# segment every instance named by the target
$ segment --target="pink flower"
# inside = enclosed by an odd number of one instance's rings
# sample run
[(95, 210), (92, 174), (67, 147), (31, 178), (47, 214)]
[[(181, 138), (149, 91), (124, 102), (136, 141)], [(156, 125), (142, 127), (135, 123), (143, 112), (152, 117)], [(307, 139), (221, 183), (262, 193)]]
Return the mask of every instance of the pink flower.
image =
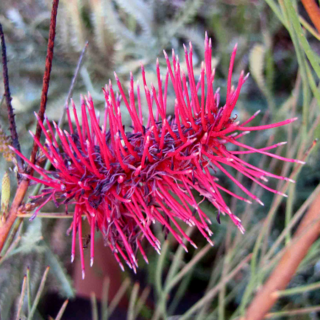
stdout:
[[(53, 121), (53, 127), (46, 116), (46, 127), (37, 117), (46, 138), (44, 145), (31, 133), (42, 152), (52, 163), (54, 170), (48, 171), (30, 163), (27, 158), (15, 150), (41, 177), (35, 177), (25, 174), (26, 177), (45, 186), (40, 195), (33, 197), (38, 207), (33, 216), (49, 201), (53, 201), (58, 205), (76, 204), (71, 229), (73, 233), (71, 261), (74, 261), (77, 232), (79, 239), (81, 260), (84, 277), (84, 264), (82, 240), (82, 216), (85, 215), (91, 227), (91, 266), (94, 258), (94, 229), (99, 229), (122, 269), (121, 257), (135, 272), (138, 265), (136, 255), (138, 249), (147, 262), (146, 256), (141, 245), (141, 239), (146, 238), (153, 248), (160, 254), (161, 243), (153, 234), (151, 225), (156, 222), (161, 223), (187, 251), (183, 237), (196, 247), (177, 221), (181, 220), (190, 226), (195, 226), (212, 245), (210, 227), (211, 221), (201, 209), (192, 192), (196, 190), (204, 199), (209, 200), (218, 211), (218, 223), (220, 213), (228, 215), (243, 234), (244, 229), (239, 218), (233, 214), (224, 200), (221, 191), (249, 203), (251, 198), (262, 205), (261, 201), (230, 174), (226, 168), (231, 167), (269, 191), (281, 194), (261, 183), (268, 177), (284, 180), (289, 179), (267, 172), (240, 159), (239, 154), (258, 153), (289, 162), (302, 163), (298, 160), (288, 159), (268, 152), (283, 142), (257, 150), (238, 141), (240, 137), (250, 132), (274, 128), (294, 122), (296, 118), (269, 125), (259, 126), (246, 126), (256, 117), (259, 111), (242, 123), (231, 117), (242, 87), (248, 77), (241, 72), (237, 87), (233, 89), (231, 81), (236, 51), (235, 46), (231, 58), (227, 86), (226, 104), (219, 107), (219, 91), (213, 92), (214, 70), (211, 66), (211, 40), (205, 38), (205, 55), (198, 81), (194, 77), (192, 57), (192, 44), (185, 52), (188, 78), (181, 69), (178, 58), (173, 54), (172, 63), (164, 52), (168, 70), (164, 83), (161, 78), (158, 61), (157, 66), (158, 88), (148, 87), (142, 66), (143, 87), (149, 111), (147, 125), (143, 124), (139, 84), (135, 86), (131, 75), (128, 98), (116, 74), (116, 81), (120, 94), (115, 94), (111, 82), (104, 89), (106, 107), (102, 123), (96, 114), (90, 94), (81, 101), (82, 124), (79, 123), (77, 111), (72, 101), (72, 109), (76, 126), (72, 125), (69, 107), (67, 111), (70, 132), (62, 131)], [(247, 195), (249, 199), (241, 197), (220, 185), (214, 174), (218, 171), (223, 173)], [(166, 116), (168, 80), (172, 83), (176, 98), (173, 116)], [(122, 99), (133, 121), (131, 129), (123, 127), (120, 109)], [(245, 149), (243, 151), (230, 151), (229, 144)], [(54, 128), (59, 137), (59, 143), (55, 138)], [(156, 105), (156, 115), (152, 113)]]

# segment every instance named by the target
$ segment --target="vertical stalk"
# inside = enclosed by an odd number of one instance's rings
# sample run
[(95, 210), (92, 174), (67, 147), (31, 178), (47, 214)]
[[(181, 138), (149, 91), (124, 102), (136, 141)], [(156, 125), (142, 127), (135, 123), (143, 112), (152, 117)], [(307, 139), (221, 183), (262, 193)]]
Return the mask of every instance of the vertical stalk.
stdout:
[[(53, 55), (54, 47), (54, 43), (56, 31), (56, 19), (59, 1), (60, 0), (53, 0), (51, 15), (49, 35), (46, 60), (45, 67), (45, 74), (44, 72), (42, 91), (40, 104), (40, 108), (38, 113), (39, 119), (43, 122), (44, 118), (44, 114), (46, 109), (48, 92), (49, 88), (50, 77), (52, 66)], [(38, 146), (36, 142), (34, 142), (31, 154), (30, 162), (35, 163), (37, 150), (38, 150)], [(41, 132), (42, 131), (39, 123), (37, 123), (36, 132), (35, 136), (40, 140)]]
[[(9, 84), (9, 79), (7, 63), (6, 47), (4, 35), (1, 23), (0, 24), (0, 36), (2, 51), (3, 78), (4, 84), (4, 94), (6, 101), (9, 124), (12, 142), (13, 147), (19, 151), (20, 151), (20, 146), (19, 142), (18, 137), (13, 109), (11, 102), (12, 99), (11, 96)], [(21, 172), (23, 168), (23, 162), (21, 158), (17, 155), (16, 156), (18, 169)]]

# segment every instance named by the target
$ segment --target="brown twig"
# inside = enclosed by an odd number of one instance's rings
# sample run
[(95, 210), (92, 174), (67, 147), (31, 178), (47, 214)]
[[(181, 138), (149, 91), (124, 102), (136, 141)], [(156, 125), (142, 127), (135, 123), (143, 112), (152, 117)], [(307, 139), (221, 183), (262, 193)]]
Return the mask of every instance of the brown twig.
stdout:
[(311, 246), (320, 234), (320, 221), (319, 217), (320, 211), (320, 196), (318, 196), (313, 203), (305, 217), (303, 219), (292, 241), (292, 244), (288, 246), (281, 260), (272, 273), (267, 281), (251, 303), (247, 311), (245, 319), (248, 320), (258, 320), (263, 319), (274, 304), (278, 298), (274, 293), (279, 290), (284, 290), (298, 269), (299, 265), (306, 255)]
[(320, 9), (314, 0), (302, 0), (302, 2), (308, 14), (314, 25), (320, 34)]
[(22, 180), (18, 186), (17, 190), (10, 209), (9, 212), (8, 217), (5, 223), (0, 229), (0, 253), (2, 249), (11, 229), (11, 228), (15, 221), (17, 216), (18, 209), (26, 193), (29, 183), (30, 182), (26, 180)]
[[(13, 147), (20, 151), (20, 147), (16, 126), (15, 120), (15, 116), (11, 102), (12, 99), (11, 96), (9, 84), (9, 79), (7, 63), (6, 47), (4, 35), (1, 23), (0, 24), (0, 33), (2, 52), (3, 77), (4, 85), (4, 94), (6, 101), (9, 124), (11, 136)], [(17, 155), (16, 154), (17, 163), (19, 171), (22, 171), (23, 167), (23, 162), (21, 158)]]
[[(46, 60), (45, 67), (45, 71), (43, 79), (43, 84), (40, 104), (40, 108), (38, 114), (41, 121), (43, 121), (47, 102), (47, 97), (49, 88), (49, 84), (53, 58), (54, 44), (56, 29), (56, 19), (59, 0), (53, 0), (51, 15), (49, 35)], [(36, 142), (34, 142), (31, 154), (30, 162), (35, 163), (37, 150), (38, 150), (38, 146)], [(41, 133), (41, 128), (38, 121), (36, 129), (36, 135), (35, 133), (36, 138), (40, 139)]]

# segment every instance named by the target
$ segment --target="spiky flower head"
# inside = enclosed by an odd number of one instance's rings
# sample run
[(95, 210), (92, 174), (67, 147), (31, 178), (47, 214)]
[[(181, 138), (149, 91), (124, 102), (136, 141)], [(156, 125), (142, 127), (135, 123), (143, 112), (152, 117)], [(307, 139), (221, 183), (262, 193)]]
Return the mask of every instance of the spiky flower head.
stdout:
[[(84, 214), (91, 227), (91, 265), (94, 258), (94, 234), (96, 229), (101, 231), (106, 243), (111, 249), (122, 269), (121, 257), (135, 271), (138, 265), (136, 255), (139, 249), (147, 262), (147, 258), (141, 245), (141, 239), (146, 238), (153, 248), (160, 254), (161, 243), (152, 232), (151, 224), (156, 222), (162, 224), (187, 251), (183, 238), (196, 247), (180, 225), (179, 220), (198, 229), (211, 245), (210, 219), (201, 209), (193, 194), (193, 189), (217, 208), (219, 221), (220, 213), (228, 215), (239, 229), (244, 232), (240, 219), (233, 214), (224, 200), (222, 192), (249, 203), (251, 198), (262, 205), (261, 201), (230, 174), (227, 168), (233, 168), (269, 191), (281, 194), (261, 183), (268, 177), (284, 180), (288, 179), (265, 171), (250, 164), (239, 158), (238, 154), (257, 153), (290, 162), (300, 162), (269, 153), (270, 149), (276, 148), (280, 143), (260, 149), (243, 144), (238, 140), (246, 133), (279, 127), (294, 122), (296, 118), (269, 125), (257, 126), (246, 126), (258, 113), (241, 123), (231, 116), (243, 85), (247, 78), (242, 71), (236, 89), (232, 85), (232, 73), (237, 47), (232, 52), (227, 83), (226, 104), (219, 106), (220, 97), (219, 90), (213, 91), (215, 71), (211, 65), (211, 40), (205, 37), (205, 55), (200, 77), (197, 81), (194, 76), (191, 43), (188, 51), (185, 46), (185, 60), (187, 67), (187, 75), (181, 70), (179, 60), (173, 52), (172, 62), (164, 52), (168, 69), (164, 81), (160, 75), (159, 63), (157, 61), (157, 89), (152, 85), (148, 86), (142, 65), (143, 89), (136, 85), (131, 74), (128, 97), (115, 73), (115, 77), (119, 93), (115, 93), (110, 80), (104, 91), (106, 106), (103, 120), (97, 117), (91, 95), (81, 98), (81, 110), (82, 124), (79, 123), (76, 107), (72, 101), (71, 110), (67, 109), (69, 131), (63, 131), (45, 117), (46, 125), (37, 117), (46, 139), (44, 145), (31, 133), (42, 152), (51, 162), (55, 169), (48, 171), (31, 163), (17, 151), (41, 177), (27, 176), (31, 180), (46, 186), (33, 200), (38, 206), (34, 217), (47, 202), (52, 201), (59, 205), (75, 204), (73, 222), (70, 228), (73, 234), (72, 249), (72, 260), (74, 259), (77, 233), (79, 237), (82, 266), (84, 275), (84, 264), (82, 240), (82, 218)], [(223, 173), (235, 183), (250, 199), (242, 197), (223, 187), (215, 176), (216, 171)], [(174, 116), (166, 116), (168, 84), (170, 80), (175, 93)], [(133, 125), (127, 129), (123, 124), (120, 109), (121, 102), (127, 107)], [(145, 125), (142, 117), (141, 90), (145, 95), (149, 116)], [(234, 151), (229, 146), (241, 147), (245, 151)], [(71, 111), (74, 116), (75, 128), (71, 121)], [(54, 128), (59, 138), (55, 138)], [(153, 106), (157, 109), (154, 115)]]

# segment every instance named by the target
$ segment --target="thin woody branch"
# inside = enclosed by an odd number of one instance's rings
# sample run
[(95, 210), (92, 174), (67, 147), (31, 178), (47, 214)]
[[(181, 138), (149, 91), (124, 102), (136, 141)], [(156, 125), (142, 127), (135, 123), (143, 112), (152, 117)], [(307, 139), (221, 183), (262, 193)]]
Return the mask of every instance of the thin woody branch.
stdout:
[[(56, 29), (56, 19), (59, 0), (53, 0), (53, 4), (51, 14), (49, 37), (48, 43), (46, 60), (45, 67), (45, 71), (43, 79), (43, 84), (40, 104), (40, 108), (38, 114), (41, 121), (43, 121), (47, 103), (47, 99), (49, 87), (50, 77), (52, 66), (53, 54), (54, 48), (54, 44)], [(38, 151), (38, 146), (35, 141), (32, 149), (30, 161), (35, 164), (37, 149)], [(40, 139), (41, 133), (41, 127), (38, 122), (37, 124), (35, 137)]]
[(8, 217), (4, 225), (0, 229), (0, 253), (2, 249), (8, 236), (12, 226), (14, 223), (16, 219), (19, 207), (21, 203), (22, 202), (28, 188), (29, 182), (28, 180), (22, 180), (19, 185), (14, 198), (9, 212)]
[(305, 217), (303, 219), (296, 233), (292, 240), (291, 245), (289, 245), (279, 263), (272, 273), (267, 281), (253, 300), (248, 308), (246, 315), (244, 319), (249, 320), (259, 320), (264, 319), (267, 313), (280, 297), (275, 293), (286, 288), (292, 278), (295, 274), (300, 264), (308, 252), (313, 243), (318, 237), (320, 233), (320, 221), (319, 217), (320, 209), (320, 196), (318, 196), (313, 203)]
[[(6, 47), (4, 35), (3, 30), (1, 23), (0, 24), (0, 35), (2, 51), (3, 78), (4, 84), (4, 95), (6, 100), (7, 110), (9, 122), (10, 131), (11, 135), (12, 143), (15, 148), (20, 151), (20, 147), (16, 126), (15, 120), (15, 116), (11, 102), (12, 99), (11, 96), (9, 84), (9, 79), (7, 63)], [(16, 154), (17, 163), (19, 171), (22, 171), (23, 167), (23, 160), (17, 155)]]

